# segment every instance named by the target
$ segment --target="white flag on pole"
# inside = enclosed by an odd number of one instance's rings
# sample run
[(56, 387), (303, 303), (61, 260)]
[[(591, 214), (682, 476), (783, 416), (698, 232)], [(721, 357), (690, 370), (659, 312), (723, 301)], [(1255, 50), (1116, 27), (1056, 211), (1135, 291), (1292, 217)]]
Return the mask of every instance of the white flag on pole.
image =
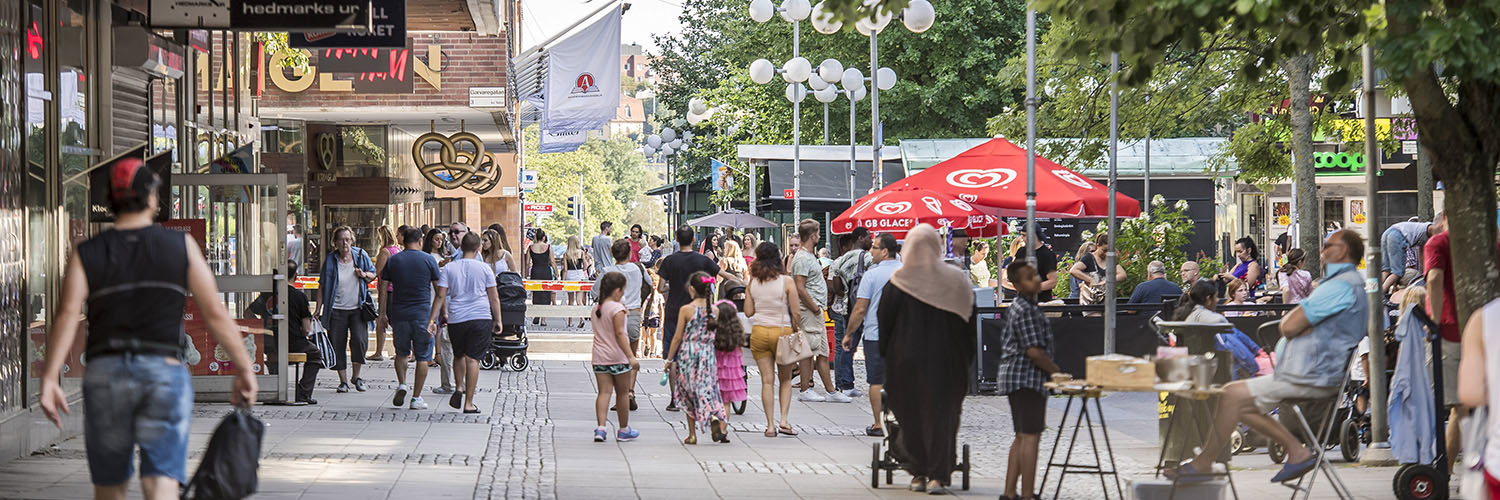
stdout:
[(548, 74), (544, 90), (545, 99), (542, 129), (558, 134), (598, 129), (615, 116), (620, 103), (621, 81), (620, 57), (621, 51), (621, 13), (612, 10), (598, 21), (559, 42), (548, 50)]
[(538, 148), (538, 153), (562, 153), (575, 151), (588, 140), (588, 131), (554, 133), (549, 130), (541, 130), (539, 139)]

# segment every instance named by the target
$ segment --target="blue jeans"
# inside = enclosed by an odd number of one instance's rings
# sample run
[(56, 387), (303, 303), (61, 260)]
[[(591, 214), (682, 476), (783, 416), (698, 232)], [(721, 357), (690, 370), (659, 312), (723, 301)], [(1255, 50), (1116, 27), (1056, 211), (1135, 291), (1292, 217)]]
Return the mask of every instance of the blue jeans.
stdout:
[(126, 483), (133, 473), (135, 448), (140, 447), (140, 477), (164, 476), (186, 484), (186, 460), (190, 421), (194, 396), (188, 370), (181, 362), (158, 355), (110, 354), (94, 357), (88, 361), (84, 374), (83, 391), (86, 410), (84, 417), (86, 452), (93, 484), (101, 486), (112, 486)]
[[(839, 314), (830, 310), (828, 313), (834, 324), (835, 334), (835, 382), (836, 390), (848, 390), (854, 388), (854, 372), (853, 367), (854, 355), (858, 351), (860, 342), (856, 342), (852, 349), (846, 350), (843, 346), (843, 340), (848, 319), (847, 315)], [(857, 328), (854, 333), (856, 340), (860, 338), (862, 328)]]
[(1399, 277), (1405, 273), (1407, 250), (1409, 243), (1404, 235), (1400, 230), (1390, 229), (1383, 233), (1381, 238), (1382, 262), (1383, 270)]

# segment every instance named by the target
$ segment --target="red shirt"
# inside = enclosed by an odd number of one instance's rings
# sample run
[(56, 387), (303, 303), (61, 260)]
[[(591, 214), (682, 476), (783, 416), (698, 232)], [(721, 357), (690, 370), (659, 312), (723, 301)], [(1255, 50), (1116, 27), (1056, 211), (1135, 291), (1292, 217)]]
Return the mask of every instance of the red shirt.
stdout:
[[(1453, 284), (1455, 280), (1452, 268), (1449, 233), (1445, 231), (1430, 238), (1424, 246), (1424, 275), (1432, 269), (1441, 269), (1443, 273), (1443, 288), (1442, 292), (1443, 308), (1439, 322), (1442, 337), (1447, 341), (1456, 342), (1461, 341), (1461, 334), (1456, 311), (1456, 301)], [(1428, 311), (1431, 316), (1431, 294), (1439, 292), (1429, 289), (1429, 298)]]
[(630, 255), (628, 261), (632, 263), (636, 263), (640, 262), (639, 257), (639, 252), (641, 247), (641, 243), (635, 239), (628, 239), (630, 246), (631, 250)]

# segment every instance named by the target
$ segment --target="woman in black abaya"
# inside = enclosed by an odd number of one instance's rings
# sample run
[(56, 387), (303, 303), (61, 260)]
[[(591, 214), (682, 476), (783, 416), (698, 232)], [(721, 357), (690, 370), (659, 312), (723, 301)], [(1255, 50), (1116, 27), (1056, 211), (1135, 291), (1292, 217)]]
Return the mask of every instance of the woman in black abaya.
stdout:
[(902, 427), (894, 446), (905, 469), (914, 476), (911, 489), (936, 494), (943, 493), (957, 462), (956, 443), (962, 405), (967, 392), (967, 378), (975, 355), (974, 334), (974, 299), (966, 272), (942, 261), (942, 245), (935, 229), (924, 223), (909, 231), (901, 252), (903, 263), (883, 290), (878, 308), (879, 345), (886, 364), (885, 403)]

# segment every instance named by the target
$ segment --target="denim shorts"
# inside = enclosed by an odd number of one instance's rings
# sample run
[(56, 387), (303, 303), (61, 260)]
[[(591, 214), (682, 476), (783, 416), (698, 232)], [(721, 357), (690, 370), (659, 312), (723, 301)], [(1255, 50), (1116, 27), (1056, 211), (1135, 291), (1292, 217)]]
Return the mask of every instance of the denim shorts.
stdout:
[(878, 341), (872, 340), (862, 340), (865, 353), (865, 362), (867, 379), (867, 383), (871, 385), (883, 385), (885, 378), (885, 365), (884, 360), (880, 352)]
[(133, 474), (135, 449), (140, 448), (140, 477), (165, 476), (184, 484), (187, 480), (186, 459), (194, 394), (187, 368), (180, 361), (157, 355), (112, 354), (98, 356), (88, 360), (83, 380), (85, 442), (92, 482), (100, 487), (127, 483)]
[(427, 320), (407, 320), (399, 321), (391, 320), (391, 324), (394, 336), (394, 347), (398, 356), (414, 355), (416, 361), (431, 361), (433, 357), (434, 338), (428, 332), (426, 328)]

